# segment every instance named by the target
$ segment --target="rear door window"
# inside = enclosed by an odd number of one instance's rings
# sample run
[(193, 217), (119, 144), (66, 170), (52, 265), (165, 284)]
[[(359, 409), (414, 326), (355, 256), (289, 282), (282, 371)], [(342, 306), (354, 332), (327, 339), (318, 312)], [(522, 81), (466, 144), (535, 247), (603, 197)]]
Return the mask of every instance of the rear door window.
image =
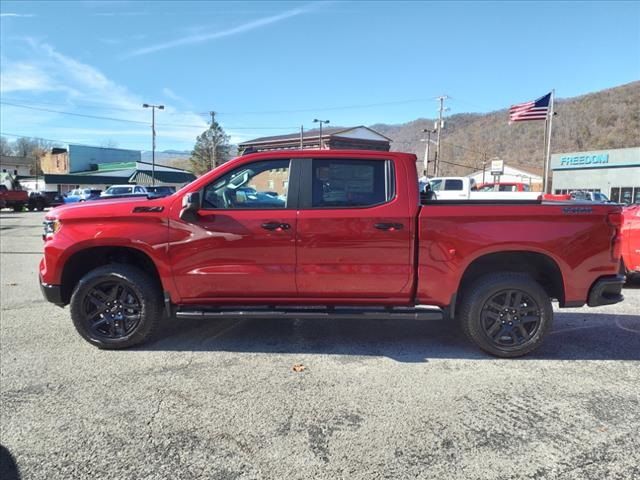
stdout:
[(393, 199), (395, 195), (395, 185), (392, 162), (384, 160), (314, 159), (312, 165), (311, 191), (312, 195), (311, 204), (312, 208), (335, 208), (368, 207), (383, 204)]

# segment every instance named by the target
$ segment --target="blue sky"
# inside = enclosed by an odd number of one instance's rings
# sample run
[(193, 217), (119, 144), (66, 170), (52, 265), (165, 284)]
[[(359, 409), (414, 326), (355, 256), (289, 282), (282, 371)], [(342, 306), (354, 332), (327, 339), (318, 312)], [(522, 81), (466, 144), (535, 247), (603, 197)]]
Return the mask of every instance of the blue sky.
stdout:
[[(1, 6), (1, 132), (97, 145), (114, 143), (123, 148), (150, 149), (150, 112), (141, 108), (142, 103), (163, 103), (168, 109), (157, 114), (157, 149), (190, 149), (207, 122), (210, 109), (219, 112), (217, 118), (235, 142), (265, 135), (287, 133), (302, 125), (311, 129), (313, 117), (329, 119), (332, 125), (399, 123), (436, 115), (435, 95), (449, 94), (449, 114), (491, 111), (536, 98), (555, 87), (558, 97), (571, 97), (640, 79), (640, 2), (242, 2), (146, 2), (134, 1), (20, 2), (2, 1)], [(57, 111), (129, 121), (66, 115)]]

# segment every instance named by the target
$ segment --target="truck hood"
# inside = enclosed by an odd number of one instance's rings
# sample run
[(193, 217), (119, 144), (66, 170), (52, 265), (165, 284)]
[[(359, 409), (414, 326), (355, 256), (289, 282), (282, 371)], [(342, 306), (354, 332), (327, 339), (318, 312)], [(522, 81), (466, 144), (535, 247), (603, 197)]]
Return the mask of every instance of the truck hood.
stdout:
[(97, 218), (102, 218), (126, 216), (131, 215), (136, 207), (163, 207), (156, 212), (164, 211), (171, 202), (174, 196), (172, 196), (150, 199), (146, 197), (132, 197), (112, 199), (104, 199), (62, 205), (53, 209), (46, 214), (45, 218), (48, 220), (55, 220)]

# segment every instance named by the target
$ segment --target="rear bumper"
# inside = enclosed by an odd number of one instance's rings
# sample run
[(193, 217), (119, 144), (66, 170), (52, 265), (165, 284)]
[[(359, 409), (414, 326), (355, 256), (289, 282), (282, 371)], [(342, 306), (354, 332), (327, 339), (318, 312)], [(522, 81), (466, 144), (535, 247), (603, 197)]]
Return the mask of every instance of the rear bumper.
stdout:
[(40, 280), (40, 288), (45, 299), (49, 302), (61, 307), (65, 306), (65, 303), (62, 298), (61, 285), (51, 285), (44, 283)]
[(621, 292), (625, 281), (625, 277), (621, 275), (602, 277), (594, 283), (590, 290), (587, 304), (591, 307), (613, 304), (620, 302), (624, 299), (624, 297)]

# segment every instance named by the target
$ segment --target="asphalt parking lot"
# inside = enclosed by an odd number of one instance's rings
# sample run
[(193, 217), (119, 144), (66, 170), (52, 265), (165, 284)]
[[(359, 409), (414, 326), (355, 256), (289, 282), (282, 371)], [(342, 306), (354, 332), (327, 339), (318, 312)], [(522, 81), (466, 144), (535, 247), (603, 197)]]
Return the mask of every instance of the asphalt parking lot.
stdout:
[[(445, 322), (250, 320), (168, 322), (152, 343), (126, 351), (100, 351), (77, 336), (66, 310), (44, 302), (37, 284), (37, 265), (41, 255), (41, 213), (0, 213), (1, 270), (0, 379), (2, 465), (0, 478), (9, 478), (12, 460), (23, 479), (117, 478), (122, 479), (208, 478), (217, 479), (347, 479), (626, 479), (640, 478), (640, 282), (627, 286), (625, 302), (615, 306), (558, 311), (553, 331), (541, 349), (522, 360), (502, 360), (489, 357), (467, 343), (453, 326)], [(291, 371), (297, 362), (307, 367), (301, 372)]]

